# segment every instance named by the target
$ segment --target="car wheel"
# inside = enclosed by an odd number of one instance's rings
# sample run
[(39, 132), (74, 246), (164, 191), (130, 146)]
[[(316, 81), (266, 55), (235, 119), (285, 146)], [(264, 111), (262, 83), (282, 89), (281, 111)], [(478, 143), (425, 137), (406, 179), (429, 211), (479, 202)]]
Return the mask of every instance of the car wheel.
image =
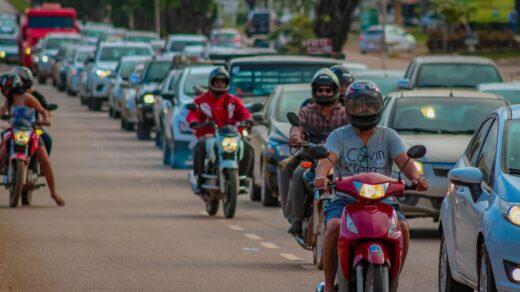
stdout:
[(439, 281), (439, 292), (472, 292), (473, 289), (465, 285), (458, 282), (453, 279), (450, 266), (448, 257), (447, 248), (445, 241), (444, 234), (441, 238), (441, 244), (439, 262), (439, 273), (438, 277)]
[(143, 123), (138, 121), (137, 124), (137, 132), (136, 130), (137, 138), (140, 140), (149, 140), (150, 138), (150, 128), (144, 125), (143, 124)]
[(170, 146), (168, 144), (165, 138), (162, 140), (163, 158), (163, 164), (169, 166), (171, 166), (172, 162), (172, 158), (171, 160), (172, 154), (172, 150)]
[(271, 189), (272, 183), (271, 185), (272, 176), (266, 166), (264, 166), (263, 174), (263, 182), (261, 188), (261, 201), (263, 206), (278, 206), (279, 202), (278, 197), (273, 196), (273, 192)]
[(483, 243), (481, 249), (480, 254), (479, 275), (478, 292), (495, 292), (497, 291), (493, 272), (489, 257), (485, 243)]

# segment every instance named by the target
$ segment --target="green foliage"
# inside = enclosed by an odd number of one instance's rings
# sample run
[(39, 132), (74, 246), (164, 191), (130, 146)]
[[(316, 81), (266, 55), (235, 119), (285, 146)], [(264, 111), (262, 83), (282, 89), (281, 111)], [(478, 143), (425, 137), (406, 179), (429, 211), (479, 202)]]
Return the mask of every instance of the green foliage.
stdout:
[(313, 30), (313, 24), (308, 17), (304, 16), (297, 16), (292, 18), (290, 22), (286, 24), (279, 27), (270, 35), (270, 39), (277, 39), (281, 35), (288, 37), (289, 41), (284, 49), (287, 53), (300, 54), (305, 53), (305, 49), (302, 45), (302, 42), (306, 40), (315, 38), (316, 37)]
[(469, 13), (470, 12), (466, 6), (457, 0), (432, 0), (432, 4), (434, 8), (445, 20), (448, 25), (457, 25), (462, 23), (466, 20)]
[(18, 11), (23, 13), (25, 10), (25, 9), (29, 7), (29, 2), (26, 0), (8, 0), (13, 7)]

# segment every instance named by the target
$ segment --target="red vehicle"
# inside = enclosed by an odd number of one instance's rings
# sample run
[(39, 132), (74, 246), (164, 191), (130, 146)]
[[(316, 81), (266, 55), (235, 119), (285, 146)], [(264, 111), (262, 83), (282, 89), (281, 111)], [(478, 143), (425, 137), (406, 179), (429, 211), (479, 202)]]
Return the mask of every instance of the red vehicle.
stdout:
[[(363, 173), (344, 178), (340, 178), (329, 187), (335, 188), (337, 192), (348, 194), (355, 198), (357, 202), (345, 207), (342, 214), (338, 244), (338, 252), (339, 260), (338, 271), (336, 276), (339, 292), (354, 291), (396, 291), (402, 264), (403, 238), (397, 215), (393, 207), (381, 201), (386, 198), (404, 195), (406, 186), (400, 178), (396, 179), (377, 173)], [(426, 152), (426, 147), (418, 145), (409, 149), (408, 156), (412, 159), (422, 158)], [(325, 147), (317, 146), (311, 150), (313, 158), (320, 159), (327, 158), (328, 153)]]
[(76, 22), (76, 10), (72, 8), (63, 8), (58, 4), (45, 4), (41, 7), (31, 8), (28, 9), (25, 17), (22, 22), (18, 44), (19, 44), (20, 60), (21, 64), (27, 67), (31, 68), (32, 60), (32, 47), (36, 44), (38, 40), (46, 36), (50, 32), (79, 32), (79, 27)]

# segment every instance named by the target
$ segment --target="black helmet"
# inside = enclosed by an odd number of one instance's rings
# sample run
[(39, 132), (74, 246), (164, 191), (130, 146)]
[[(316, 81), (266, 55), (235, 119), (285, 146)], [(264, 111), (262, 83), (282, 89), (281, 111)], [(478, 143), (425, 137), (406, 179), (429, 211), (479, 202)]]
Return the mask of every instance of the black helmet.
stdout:
[(8, 98), (9, 98), (14, 94), (20, 94), (24, 92), (25, 91), (23, 88), (23, 83), (21, 79), (18, 74), (14, 74), (12, 73), (5, 76), (2, 80), (1, 88), (3, 95)]
[[(223, 66), (220, 66), (211, 71), (211, 72), (209, 76), (209, 81), (208, 88), (213, 92), (217, 93), (221, 93), (225, 92), (229, 90), (230, 77), (228, 72), (227, 71)], [(213, 86), (213, 81), (216, 79), (225, 79), (227, 82), (227, 86), (224, 88), (217, 88)]]
[[(338, 79), (334, 73), (328, 68), (324, 68), (319, 70), (315, 75), (311, 83), (312, 91), (312, 101), (320, 105), (331, 105), (338, 101), (340, 92), (340, 87)], [(331, 86), (334, 93), (331, 97), (318, 97), (316, 90), (321, 86)]]
[(31, 71), (31, 70), (26, 67), (22, 66), (18, 66), (13, 68), (11, 72), (18, 75), (21, 79), (23, 83), (23, 87), (25, 91), (33, 86), (33, 75)]
[(346, 67), (342, 65), (335, 65), (330, 68), (330, 69), (337, 77), (341, 85), (345, 84), (348, 87), (351, 83), (355, 81), (354, 77)]
[(346, 115), (353, 127), (357, 128), (363, 131), (373, 128), (378, 124), (381, 118), (383, 109), (383, 97), (378, 87), (374, 82), (366, 80), (352, 82), (347, 91), (345, 105)]

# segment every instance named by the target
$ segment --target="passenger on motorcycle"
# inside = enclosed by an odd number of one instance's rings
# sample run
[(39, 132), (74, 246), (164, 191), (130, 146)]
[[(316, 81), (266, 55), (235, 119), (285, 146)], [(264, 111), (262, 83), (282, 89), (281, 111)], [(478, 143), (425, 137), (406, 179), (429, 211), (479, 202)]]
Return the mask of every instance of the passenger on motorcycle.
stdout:
[[(6, 107), (1, 109), (1, 113), (10, 112), (12, 107), (28, 107), (33, 109), (40, 115), (41, 119), (37, 121), (37, 125), (44, 126), (42, 125), (50, 126), (50, 117), (48, 113), (34, 96), (26, 92), (21, 79), (17, 74), (10, 74), (2, 79), (1, 87), (2, 93), (7, 99)], [(51, 192), (51, 196), (55, 201), (58, 206), (64, 206), (65, 202), (56, 190), (54, 176), (49, 157), (45, 147), (42, 147), (44, 142), (40, 139), (40, 144), (36, 152), (37, 157), (40, 163), (41, 168)], [(4, 170), (7, 160), (7, 143), (2, 143), (2, 147), (0, 157), (0, 168)], [(3, 141), (7, 141), (9, 138), (7, 133), (3, 138)]]
[[(26, 92), (33, 95), (40, 103), (44, 109), (48, 109), (48, 103), (45, 97), (38, 91), (33, 88), (34, 79), (31, 70), (26, 67), (22, 66), (17, 66), (12, 69), (11, 73), (18, 74), (23, 82), (23, 87)], [(52, 145), (52, 139), (48, 132), (43, 129), (44, 133), (40, 137), (43, 141), (48, 154), (51, 155)], [(48, 111), (50, 117), (51, 113)], [(6, 106), (6, 104), (3, 105)]]
[(332, 72), (336, 75), (339, 81), (341, 86), (339, 99), (342, 105), (344, 104), (345, 100), (346, 93), (349, 86), (355, 81), (354, 77), (346, 67), (342, 65), (335, 65), (330, 68)]
[[(242, 102), (239, 98), (228, 93), (230, 79), (229, 74), (224, 67), (217, 67), (210, 73), (208, 85), (209, 90), (205, 93), (195, 98), (194, 102), (197, 106), (197, 110), (190, 111), (187, 117), (187, 121), (190, 127), (196, 130), (195, 134), (198, 139), (197, 143), (193, 150), (193, 167), (194, 173), (197, 179), (197, 187), (196, 192), (200, 193), (203, 180), (202, 176), (204, 169), (204, 162), (207, 154), (206, 149), (206, 138), (214, 136), (214, 128), (207, 126), (201, 127), (201, 124), (212, 121), (220, 128), (225, 125), (235, 125), (240, 122), (245, 121), (254, 124), (251, 113), (245, 108)], [(239, 175), (252, 177), (254, 162), (254, 150), (250, 144), (243, 140), (244, 144), (243, 157), (239, 164)]]
[[(392, 164), (395, 163), (402, 168), (408, 158), (405, 147), (399, 135), (394, 130), (377, 125), (381, 118), (383, 107), (383, 98), (377, 86), (372, 81), (357, 81), (349, 86), (346, 97), (345, 110), (351, 124), (334, 130), (327, 139), (325, 146), (330, 152), (329, 157), (331, 161), (324, 159), (319, 161), (314, 184), (316, 188), (323, 188), (327, 186), (327, 175), (333, 167), (332, 161), (341, 167), (341, 175), (346, 176), (368, 172), (377, 172), (391, 177), (392, 172)], [(325, 217), (326, 229), (324, 243), (324, 264), (325, 284), (324, 291), (329, 292), (334, 291), (334, 284), (338, 262), (337, 246), (342, 213), (345, 206), (354, 203), (354, 199), (346, 194), (336, 193), (333, 198), (325, 208)], [(423, 177), (419, 176), (414, 163), (409, 163), (402, 171), (418, 190), (428, 190), (428, 181)], [(403, 256), (403, 266), (408, 251), (409, 229), (404, 215), (399, 209), (398, 204), (387, 199), (387, 203), (393, 205), (397, 212), (399, 219), (404, 241)], [(335, 169), (335, 178), (339, 175)]]
[[(330, 69), (321, 69), (315, 75), (311, 83), (312, 91), (312, 103), (305, 106), (300, 109), (299, 114), (301, 121), (322, 135), (319, 137), (305, 137), (303, 130), (298, 127), (292, 127), (290, 132), (289, 145), (298, 145), (307, 139), (311, 142), (319, 144), (335, 129), (348, 124), (348, 120), (344, 108), (339, 101), (340, 91), (340, 85), (337, 77)], [(288, 188), (287, 201), (287, 215), (291, 225), (288, 232), (292, 234), (300, 234), (302, 231), (302, 222), (304, 219), (306, 207), (306, 197), (310, 192), (302, 176), (306, 170), (299, 165), (300, 159), (296, 158), (281, 171), (279, 175), (283, 176), (292, 174)], [(281, 183), (285, 183), (290, 179), (282, 179)]]

